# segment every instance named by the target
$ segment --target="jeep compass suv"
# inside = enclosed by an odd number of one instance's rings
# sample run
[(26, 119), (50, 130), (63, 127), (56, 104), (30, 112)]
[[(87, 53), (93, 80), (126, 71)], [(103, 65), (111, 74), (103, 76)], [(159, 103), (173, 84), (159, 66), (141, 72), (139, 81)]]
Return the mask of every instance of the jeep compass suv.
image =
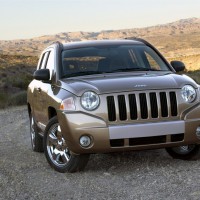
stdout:
[(141, 39), (132, 40), (104, 40), (98, 41), (76, 42), (66, 44), (56, 43), (50, 46), (43, 51), (39, 60), (37, 68), (33, 75), (34, 79), (29, 85), (27, 102), (30, 119), (30, 128), (32, 147), (34, 151), (44, 151), (48, 162), (54, 169), (60, 172), (72, 172), (83, 170), (89, 158), (89, 154), (123, 151), (165, 148), (173, 158), (186, 159), (194, 159), (199, 152), (200, 122), (200, 96), (199, 87), (192, 79), (185, 75), (179, 75), (175, 73), (184, 70), (184, 64), (178, 61), (172, 61), (170, 65), (163, 56), (149, 43)]

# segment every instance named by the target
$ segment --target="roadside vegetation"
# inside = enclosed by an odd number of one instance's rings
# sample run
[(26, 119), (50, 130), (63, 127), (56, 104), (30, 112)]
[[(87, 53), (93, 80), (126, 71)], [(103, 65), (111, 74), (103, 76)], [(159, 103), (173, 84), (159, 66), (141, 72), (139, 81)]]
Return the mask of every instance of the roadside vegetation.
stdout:
[(187, 75), (194, 79), (199, 85), (200, 83), (200, 70), (197, 70), (193, 71), (189, 71), (185, 73)]
[[(38, 61), (38, 57), (34, 56), (11, 55), (0, 55), (0, 108), (5, 108), (11, 106), (22, 105), (26, 104), (26, 92), (28, 85), (31, 81), (32, 79), (32, 75), (36, 67)], [(189, 70), (184, 72), (184, 73), (193, 78), (196, 82), (200, 84), (200, 70), (192, 71), (193, 70)], [(184, 61), (184, 57), (183, 59), (180, 58), (175, 60), (180, 60)]]
[(39, 58), (31, 56), (11, 55), (0, 55), (0, 108), (4, 108), (9, 106), (20, 105), (26, 104), (26, 93), (27, 87), (30, 82), (32, 79), (32, 75), (36, 67), (38, 59)]

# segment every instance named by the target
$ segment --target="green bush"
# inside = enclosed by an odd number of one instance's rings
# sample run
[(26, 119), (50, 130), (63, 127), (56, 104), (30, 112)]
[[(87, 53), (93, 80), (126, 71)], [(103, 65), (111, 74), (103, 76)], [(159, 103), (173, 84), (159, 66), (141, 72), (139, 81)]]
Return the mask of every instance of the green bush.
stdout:
[(6, 82), (10, 84), (12, 87), (16, 87), (22, 89), (22, 90), (26, 90), (28, 86), (32, 79), (32, 76), (30, 75), (19, 75), (21, 76), (13, 77), (12, 77), (6, 80)]
[(0, 93), (0, 109), (7, 107), (8, 101), (8, 94), (4, 93)]
[(27, 93), (26, 91), (22, 91), (20, 92), (19, 92), (11, 96), (10, 97), (8, 101), (8, 105), (14, 106), (25, 105), (27, 102)]
[(25, 105), (27, 102), (27, 92), (25, 91), (21, 91), (19, 92), (14, 94), (4, 93), (0, 93), (0, 109), (5, 108), (9, 106), (14, 106)]
[(185, 74), (191, 77), (193, 79), (199, 84), (200, 84), (200, 70), (195, 70), (197, 71), (189, 71)]

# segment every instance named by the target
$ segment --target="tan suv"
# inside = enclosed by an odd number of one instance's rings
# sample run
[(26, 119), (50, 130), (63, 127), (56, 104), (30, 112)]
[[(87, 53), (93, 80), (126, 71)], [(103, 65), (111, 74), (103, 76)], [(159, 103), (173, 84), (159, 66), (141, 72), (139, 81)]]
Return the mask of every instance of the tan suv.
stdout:
[(99, 153), (148, 149), (165, 148), (173, 158), (186, 159), (195, 159), (199, 151), (200, 125), (200, 101), (199, 87), (193, 80), (185, 75), (179, 75), (175, 73), (184, 70), (184, 64), (178, 61), (172, 61), (170, 65), (160, 53), (149, 43), (141, 39), (132, 40), (110, 40), (79, 42), (65, 44), (55, 43), (43, 51), (34, 75), (34, 79), (28, 87), (28, 108), (30, 119), (30, 128), (33, 151), (44, 151), (48, 162), (54, 169), (60, 172), (75, 172), (84, 168), (91, 153)]

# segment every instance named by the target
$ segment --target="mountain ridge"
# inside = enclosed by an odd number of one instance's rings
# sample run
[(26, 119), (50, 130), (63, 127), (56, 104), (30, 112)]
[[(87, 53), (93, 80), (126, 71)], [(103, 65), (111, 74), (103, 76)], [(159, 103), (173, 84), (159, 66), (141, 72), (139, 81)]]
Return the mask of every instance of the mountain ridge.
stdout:
[[(200, 18), (189, 18), (185, 19), (181, 19), (177, 21), (164, 24), (158, 24), (158, 25), (141, 28), (136, 28), (113, 30), (103, 30), (99, 32), (86, 32), (82, 31), (74, 32), (63, 32), (52, 35), (44, 35), (39, 37), (35, 37), (30, 39), (4, 40), (0, 40), (0, 54), (28, 55), (29, 56), (39, 56), (42, 50), (54, 42), (59, 41), (63, 43), (77, 41), (90, 40), (115, 39), (130, 38), (137, 37), (145, 39), (151, 43), (159, 49), (164, 56), (170, 59), (173, 58), (191, 58), (191, 56), (199, 56), (198, 61), (197, 66), (191, 66), (190, 68), (200, 69)], [(191, 60), (187, 64), (193, 65)]]

